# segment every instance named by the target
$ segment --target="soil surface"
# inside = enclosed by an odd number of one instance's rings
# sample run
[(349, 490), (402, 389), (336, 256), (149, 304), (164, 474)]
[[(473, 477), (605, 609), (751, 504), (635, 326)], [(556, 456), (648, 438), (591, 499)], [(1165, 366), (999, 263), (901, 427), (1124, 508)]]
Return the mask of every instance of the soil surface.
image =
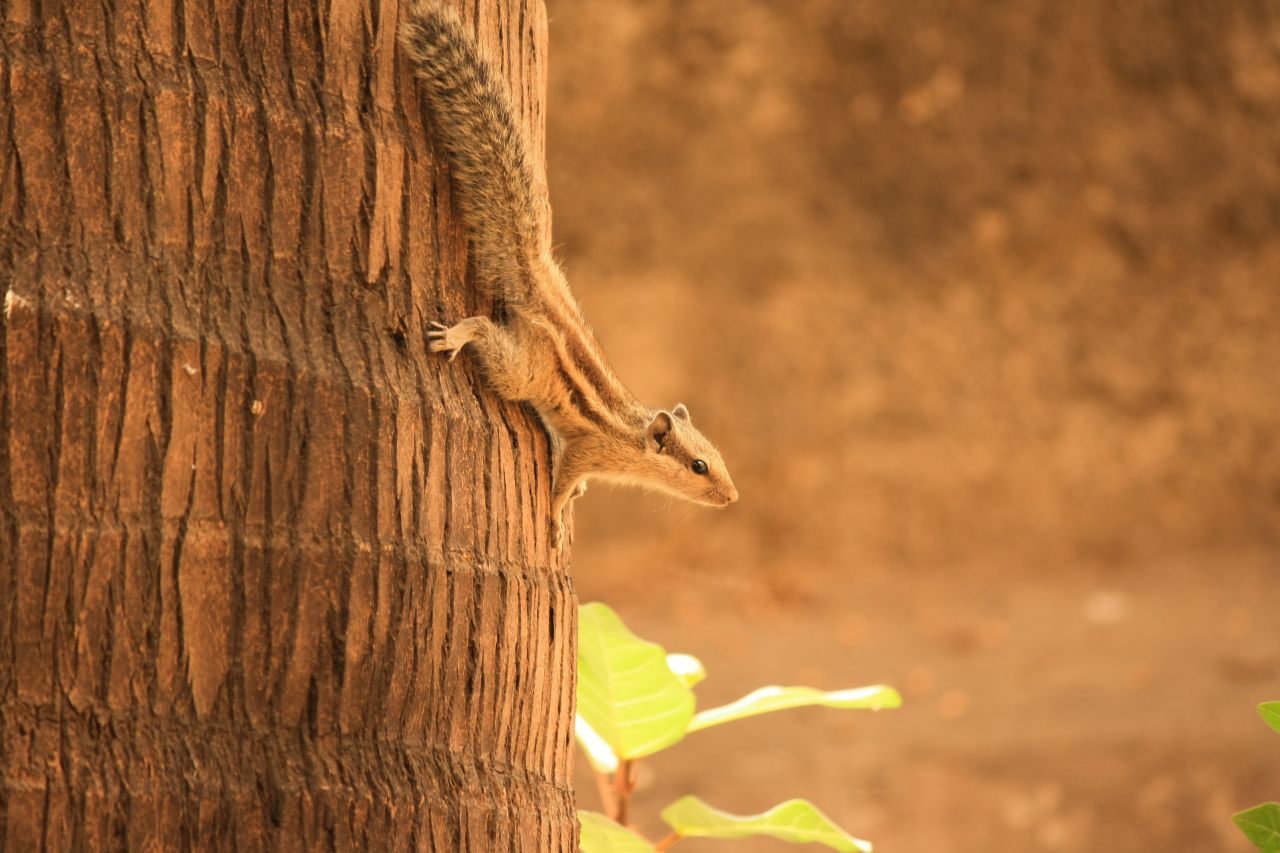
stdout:
[[(711, 677), (698, 690), (705, 707), (773, 682), (838, 688), (885, 681), (901, 688), (907, 705), (897, 712), (795, 711), (698, 734), (643, 766), (635, 812), (651, 838), (665, 834), (653, 815), (674, 797), (693, 792), (730, 811), (757, 812), (789, 797), (806, 797), (882, 851), (1250, 851), (1229, 814), (1280, 795), (1280, 742), (1255, 715), (1256, 702), (1280, 698), (1280, 14), (1275, 2), (883, 3), (817, 0), (800, 3), (552, 0), (548, 147), (557, 241), (572, 282), (622, 378), (650, 404), (687, 403), (696, 422), (720, 444), (744, 497), (722, 513), (596, 487), (578, 504), (573, 574), (581, 599), (611, 603), (640, 635), (703, 658)], [(675, 850), (727, 850), (733, 845), (687, 841)], [(579, 803), (594, 806), (594, 788), (584, 776)], [(754, 840), (734, 850), (796, 849)]]

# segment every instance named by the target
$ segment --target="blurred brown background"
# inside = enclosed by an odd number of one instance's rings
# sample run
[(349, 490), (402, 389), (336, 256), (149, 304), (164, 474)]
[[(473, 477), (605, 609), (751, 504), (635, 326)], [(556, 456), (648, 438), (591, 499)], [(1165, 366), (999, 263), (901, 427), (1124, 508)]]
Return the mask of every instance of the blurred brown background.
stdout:
[[(573, 571), (581, 599), (608, 601), (642, 635), (703, 658), (712, 676), (698, 689), (702, 705), (719, 704), (767, 682), (840, 688), (881, 681), (901, 687), (908, 705), (888, 714), (803, 710), (698, 734), (646, 766), (636, 810), (646, 816), (684, 792), (743, 813), (803, 795), (883, 851), (1249, 851), (1229, 813), (1280, 795), (1280, 743), (1254, 714), (1255, 702), (1280, 698), (1280, 2), (966, 2), (551, 0), (550, 175), (560, 256), (619, 373), (647, 403), (684, 402), (725, 453), (744, 499), (723, 513), (596, 487), (578, 507)], [(734, 849), (787, 850), (788, 845), (751, 842)], [(733, 845), (681, 842), (690, 853)]]

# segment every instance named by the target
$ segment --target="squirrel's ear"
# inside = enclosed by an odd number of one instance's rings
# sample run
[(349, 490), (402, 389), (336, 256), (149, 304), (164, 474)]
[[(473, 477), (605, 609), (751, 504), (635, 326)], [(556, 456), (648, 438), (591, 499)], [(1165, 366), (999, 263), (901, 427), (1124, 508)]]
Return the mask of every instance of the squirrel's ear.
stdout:
[(661, 450), (673, 425), (671, 415), (664, 411), (658, 411), (647, 427), (647, 434), (654, 443), (657, 450)]
[(672, 415), (675, 417), (687, 422), (691, 423), (691, 419), (687, 409), (683, 403), (679, 403), (672, 409)]

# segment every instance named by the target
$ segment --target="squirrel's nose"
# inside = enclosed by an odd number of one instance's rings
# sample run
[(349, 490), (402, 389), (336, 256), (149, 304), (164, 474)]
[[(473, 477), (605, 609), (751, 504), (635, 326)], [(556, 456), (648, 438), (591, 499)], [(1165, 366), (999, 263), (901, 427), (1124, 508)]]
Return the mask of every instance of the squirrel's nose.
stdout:
[(736, 488), (731, 485), (725, 495), (726, 499), (726, 504), (735, 502), (738, 498), (738, 492)]

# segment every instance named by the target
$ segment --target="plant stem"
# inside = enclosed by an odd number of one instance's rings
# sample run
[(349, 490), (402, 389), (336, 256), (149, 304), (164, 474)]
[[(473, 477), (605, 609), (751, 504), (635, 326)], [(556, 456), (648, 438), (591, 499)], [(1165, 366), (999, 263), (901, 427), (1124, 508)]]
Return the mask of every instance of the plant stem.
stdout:
[(655, 851), (664, 851), (668, 849), (684, 837), (679, 832), (674, 832), (652, 845)]
[(621, 759), (613, 777), (613, 785), (614, 807), (613, 812), (610, 816), (619, 824), (623, 826), (627, 826), (628, 799), (634, 787), (634, 781), (632, 777), (633, 759)]

